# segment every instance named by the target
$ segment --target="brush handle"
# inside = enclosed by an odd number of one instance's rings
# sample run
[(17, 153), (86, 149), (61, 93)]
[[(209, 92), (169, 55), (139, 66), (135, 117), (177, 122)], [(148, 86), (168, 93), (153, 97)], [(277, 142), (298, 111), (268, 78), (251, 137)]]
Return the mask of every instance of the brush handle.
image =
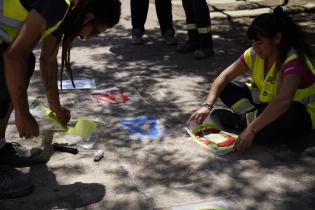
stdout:
[(73, 154), (77, 154), (78, 153), (78, 149), (74, 146), (67, 145), (63, 144), (59, 144), (55, 143), (53, 144), (52, 145), (54, 150), (56, 151), (65, 152)]

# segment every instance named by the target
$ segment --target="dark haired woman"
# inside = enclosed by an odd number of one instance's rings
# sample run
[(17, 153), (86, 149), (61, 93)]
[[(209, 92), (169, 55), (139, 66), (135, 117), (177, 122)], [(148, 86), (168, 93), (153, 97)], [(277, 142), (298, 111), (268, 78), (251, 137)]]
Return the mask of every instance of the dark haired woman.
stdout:
[[(5, 133), (9, 117), (13, 109), (15, 109), (16, 115), (16, 126), (20, 137), (30, 138), (39, 134), (39, 127), (34, 117), (30, 114), (27, 99), (27, 90), (30, 78), (34, 70), (35, 64), (35, 57), (32, 51), (40, 40), (42, 40), (42, 46), (40, 62), (41, 79), (46, 92), (50, 108), (61, 120), (65, 124), (70, 120), (70, 111), (62, 106), (61, 106), (58, 93), (57, 80), (58, 65), (56, 57), (59, 49), (58, 45), (62, 41), (62, 62), (61, 73), (65, 66), (72, 78), (70, 63), (70, 47), (73, 40), (78, 36), (82, 39), (87, 39), (102, 32), (118, 23), (120, 16), (120, 8), (121, 4), (119, 0), (28, 0), (0, 0), (0, 4), (1, 8), (0, 13), (0, 51), (1, 55), (0, 64), (0, 165), (11, 165), (26, 166), (35, 163), (36, 158), (41, 152), (41, 150), (35, 150), (29, 151), (17, 144), (6, 143), (5, 138)], [(7, 167), (0, 167), (0, 198), (21, 196), (30, 192), (32, 188), (30, 180), (13, 168)]]
[[(213, 83), (206, 101), (200, 109), (195, 112), (190, 116), (189, 120), (195, 120), (201, 123), (208, 115), (212, 109), (215, 102), (218, 97), (234, 112), (223, 109), (215, 109), (211, 114), (218, 116), (224, 126), (231, 129), (241, 132), (235, 147), (235, 151), (239, 152), (243, 152), (251, 146), (253, 140), (263, 142), (270, 141), (275, 134), (302, 135), (315, 128), (315, 70), (313, 65), (314, 57), (309, 47), (306, 43), (301, 30), (299, 26), (293, 22), (291, 18), (283, 13), (282, 7), (277, 7), (272, 14), (263, 14), (254, 19), (247, 32), (248, 37), (252, 44), (252, 47), (245, 51), (243, 55), (227, 68), (217, 77)], [(237, 77), (244, 74), (248, 70), (252, 73), (252, 84), (246, 84), (236, 81), (231, 81)]]

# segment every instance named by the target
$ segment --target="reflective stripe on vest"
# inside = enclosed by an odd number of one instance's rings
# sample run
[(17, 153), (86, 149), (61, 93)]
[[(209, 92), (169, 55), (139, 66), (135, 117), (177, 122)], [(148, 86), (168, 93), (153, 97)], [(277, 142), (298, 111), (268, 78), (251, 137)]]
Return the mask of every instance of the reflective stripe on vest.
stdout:
[(0, 33), (0, 38), (4, 41), (8, 43), (10, 43), (14, 37), (18, 30), (21, 26), (23, 22), (23, 20), (27, 17), (28, 13), (28, 12), (21, 4), (19, 0), (0, 0), (0, 28), (1, 26)]
[[(270, 103), (276, 96), (277, 88), (277, 84), (280, 80), (279, 81), (279, 76), (274, 74), (275, 68), (274, 70), (275, 65), (274, 63), (266, 77), (264, 79), (264, 60), (257, 55), (253, 56), (254, 52), (251, 48), (245, 51), (244, 56), (245, 61), (249, 68), (252, 72), (252, 78), (254, 83), (256, 84), (259, 91), (259, 98), (260, 102)], [(301, 89), (297, 89), (297, 90), (293, 98), (294, 101), (300, 102), (304, 104), (312, 120), (313, 128), (315, 128), (315, 83), (307, 88)], [(283, 66), (292, 60), (297, 58), (298, 56), (295, 50), (290, 50), (284, 63)], [(306, 63), (309, 70), (315, 75), (315, 70), (313, 65), (310, 60), (306, 56)]]
[[(22, 23), (22, 22), (15, 19), (13, 19), (9, 17), (5, 17), (4, 14), (5, 14), (4, 11), (4, 0), (0, 0), (0, 22), (4, 24), (9, 25), (13, 27), (20, 27)], [(14, 1), (9, 1), (12, 2)]]
[[(24, 21), (27, 17), (29, 13), (23, 6), (20, 2), (20, 0), (0, 0), (0, 43), (3, 41), (10, 43), (15, 37), (19, 29), (22, 25)], [(42, 39), (47, 36), (56, 29), (58, 28), (58, 27), (64, 19), (66, 17), (64, 16), (61, 21), (60, 21), (55, 25), (48, 29), (44, 32), (41, 39)], [(68, 4), (68, 10), (70, 5), (70, 0), (66, 0), (64, 1)], [(66, 11), (65, 15), (68, 13)]]

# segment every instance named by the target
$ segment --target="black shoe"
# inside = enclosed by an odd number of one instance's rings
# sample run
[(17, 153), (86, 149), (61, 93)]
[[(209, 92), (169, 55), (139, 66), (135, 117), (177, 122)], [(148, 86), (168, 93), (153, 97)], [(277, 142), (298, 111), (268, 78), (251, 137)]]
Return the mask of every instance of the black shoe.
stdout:
[(201, 48), (201, 49), (194, 51), (194, 58), (197, 59), (205, 59), (210, 57), (214, 55), (213, 50), (211, 49), (205, 49)]
[(134, 45), (142, 45), (143, 43), (142, 37), (142, 33), (140, 29), (133, 29), (132, 32), (132, 38), (131, 43)]
[(242, 115), (235, 113), (226, 109), (215, 109), (211, 112), (211, 116), (219, 121), (219, 122), (223, 127), (223, 128), (235, 131), (241, 131), (245, 129), (246, 128), (246, 124), (244, 120), (243, 119)]
[(19, 172), (17, 169), (5, 166), (0, 166), (0, 199), (13, 198), (15, 198), (23, 196), (30, 194), (33, 190), (33, 185), (28, 175), (25, 175)]
[(188, 41), (183, 44), (178, 46), (176, 50), (176, 52), (181, 53), (188, 53), (196, 51), (198, 48), (199, 50), (199, 46), (197, 42), (196, 43), (191, 41)]
[(173, 46), (171, 45), (176, 45), (177, 43), (177, 39), (175, 37), (175, 33), (174, 29), (168, 29), (170, 30), (166, 30), (166, 31), (163, 35), (163, 37), (165, 41), (166, 45)]
[(9, 165), (13, 166), (20, 167), (28, 166), (45, 162), (48, 160), (41, 159), (42, 151), (42, 149), (38, 148), (34, 148), (30, 150), (28, 150), (19, 144), (14, 142), (10, 143), (6, 143), (4, 147), (0, 149), (0, 164), (3, 165)]

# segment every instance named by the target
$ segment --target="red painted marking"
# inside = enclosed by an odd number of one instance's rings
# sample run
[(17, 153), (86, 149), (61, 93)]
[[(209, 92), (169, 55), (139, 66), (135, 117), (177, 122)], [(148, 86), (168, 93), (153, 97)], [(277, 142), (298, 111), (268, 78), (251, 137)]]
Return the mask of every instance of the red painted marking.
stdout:
[(207, 145), (211, 144), (212, 142), (209, 140), (203, 140), (203, 143)]
[(98, 93), (92, 93), (91, 96), (93, 98), (97, 101), (104, 101), (110, 104), (122, 104), (126, 103), (129, 99), (123, 92), (119, 91), (108, 91), (110, 92)]
[(229, 136), (225, 141), (218, 144), (219, 147), (224, 147), (232, 145), (236, 140), (236, 138), (235, 137)]

